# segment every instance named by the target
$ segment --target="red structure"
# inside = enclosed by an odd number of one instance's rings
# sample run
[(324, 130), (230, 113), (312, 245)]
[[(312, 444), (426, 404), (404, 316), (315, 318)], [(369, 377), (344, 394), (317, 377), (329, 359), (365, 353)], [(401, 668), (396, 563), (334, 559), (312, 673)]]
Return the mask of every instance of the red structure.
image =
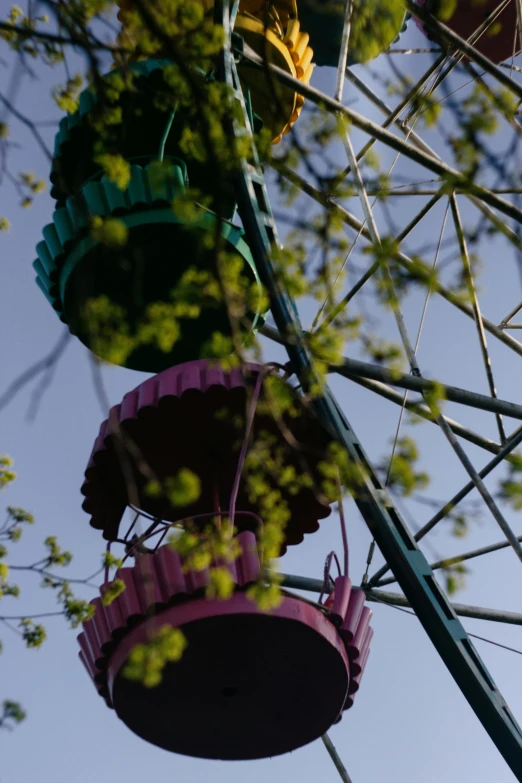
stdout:
[[(233, 596), (226, 601), (204, 598), (210, 571), (185, 570), (181, 557), (166, 545), (152, 555), (138, 556), (134, 568), (121, 568), (116, 576), (125, 582), (125, 591), (107, 607), (96, 598), (94, 619), (87, 623), (80, 637), (81, 658), (99, 693), (131, 730), (144, 739), (167, 750), (198, 757), (216, 759), (258, 759), (291, 751), (321, 736), (352, 705), (362, 677), (373, 632), (369, 624), (371, 612), (364, 604), (364, 592), (352, 588), (348, 577), (339, 577), (328, 608), (311, 604), (296, 597), (285, 595), (279, 607), (265, 613), (245, 594), (245, 589), (261, 575), (255, 535), (247, 530), (237, 536), (242, 554), (228, 567), (235, 584)], [(147, 643), (165, 625), (183, 630), (188, 643), (180, 661), (166, 665), (159, 686), (150, 689), (125, 677), (124, 666), (135, 645)]]
[[(255, 515), (259, 513), (259, 504), (251, 499), (246, 481), (239, 481), (238, 462), (249, 411), (252, 417), (250, 443), (255, 443), (258, 438), (269, 439), (277, 450), (284, 465), (293, 468), (298, 476), (310, 469), (317, 486), (303, 487), (297, 492), (281, 487), (290, 515), (285, 530), (285, 546), (301, 543), (305, 534), (315, 532), (319, 526), (317, 521), (330, 515), (330, 506), (319, 490), (321, 478), (317, 465), (325, 456), (325, 441), (323, 432), (299, 395), (285, 384), (299, 414), (292, 417), (286, 413), (277, 421), (277, 402), (272, 402), (272, 413), (261, 387), (262, 374), (270, 373), (254, 363), (225, 371), (214, 362), (198, 360), (173, 367), (151, 378), (126, 395), (120, 405), (115, 406), (101, 426), (86, 472), (82, 492), (85, 496), (83, 507), (91, 516), (91, 526), (103, 531), (105, 540), (118, 540), (120, 523), (125, 510), (130, 502), (152, 517), (172, 522), (204, 515), (201, 525), (206, 526), (213, 512), (230, 510), (232, 490), (236, 481), (237, 490), (234, 508), (238, 511), (234, 521), (238, 529), (258, 529)], [(181, 507), (174, 507), (165, 493), (151, 495), (147, 490), (151, 474), (162, 484), (186, 467), (200, 478), (201, 490), (197, 501)], [(277, 476), (267, 476), (272, 486), (277, 489)], [(255, 404), (256, 385), (260, 404)]]
[[(325, 457), (325, 437), (301, 395), (280, 374), (280, 368), (250, 364), (225, 370), (216, 363), (198, 360), (164, 370), (127, 394), (102, 425), (86, 471), (84, 508), (108, 541), (123, 543), (134, 565), (116, 571), (125, 589), (109, 606), (100, 597), (93, 602), (96, 611), (79, 638), (81, 658), (101, 696), (131, 730), (144, 739), (167, 750), (203, 758), (224, 759), (253, 759), (282, 754), (320, 737), (353, 703), (367, 660), (372, 632), (364, 592), (352, 587), (348, 574), (348, 551), (345, 539), (344, 568), (325, 604), (313, 604), (283, 590), (280, 604), (264, 612), (248, 589), (264, 582), (262, 503), (249, 492), (245, 464), (248, 449), (265, 442), (278, 458), (278, 470), (291, 469), (296, 480), (293, 486), (278, 486), (277, 475), (271, 477), (274, 489), (280, 488), (289, 510), (281, 551), (318, 529), (318, 520), (330, 514), (328, 502), (320, 493), (321, 476), (320, 463)], [(126, 665), (136, 646), (149, 644), (163, 627), (180, 630), (188, 643), (180, 660), (166, 664), (159, 684), (151, 688), (126, 676)], [(212, 556), (203, 570), (195, 570), (194, 563), (161, 541), (176, 522), (204, 540), (225, 515), (231, 518), (235, 532), (230, 544), (237, 557)], [(172, 476), (187, 468), (200, 478), (200, 493), (196, 500), (179, 508), (166, 493), (146, 490), (151, 474), (164, 489)], [(120, 530), (122, 517), (129, 504), (149, 517), (149, 528), (136, 539)], [(231, 578), (232, 596), (223, 601), (208, 595), (214, 568), (226, 568)], [(327, 561), (325, 592), (331, 591), (330, 564), (335, 556), (332, 552)], [(278, 390), (287, 404), (278, 408)], [(308, 482), (297, 480), (305, 470)]]

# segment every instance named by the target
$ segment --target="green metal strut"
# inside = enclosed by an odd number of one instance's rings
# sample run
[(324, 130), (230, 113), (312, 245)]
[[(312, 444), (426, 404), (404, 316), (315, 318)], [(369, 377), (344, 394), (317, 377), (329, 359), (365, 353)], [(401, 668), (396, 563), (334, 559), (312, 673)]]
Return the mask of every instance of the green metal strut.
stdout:
[[(465, 697), (517, 779), (522, 783), (522, 731), (434, 576), (429, 564), (417, 545), (366, 455), (359, 441), (328, 387), (324, 387), (321, 396), (313, 398), (316, 415), (333, 440), (345, 448), (353, 462), (360, 467), (363, 478), (361, 485), (352, 492), (358, 508), (414, 611)], [(306, 346), (303, 332), (295, 305), (276, 273), (271, 261), (271, 251), (279, 247), (276, 227), (255, 145), (239, 80), (232, 45), (232, 28), (238, 5), (237, 1), (215, 0), (215, 22), (224, 28), (224, 46), (220, 56), (218, 77), (227, 84), (241, 107), (243, 121), (231, 124), (231, 132), (243, 136), (249, 133), (251, 141), (250, 163), (243, 159), (236, 180), (236, 193), (239, 212), (256, 266), (269, 295), (272, 314), (285, 343), (293, 368), (305, 391), (318, 385), (311, 354)]]

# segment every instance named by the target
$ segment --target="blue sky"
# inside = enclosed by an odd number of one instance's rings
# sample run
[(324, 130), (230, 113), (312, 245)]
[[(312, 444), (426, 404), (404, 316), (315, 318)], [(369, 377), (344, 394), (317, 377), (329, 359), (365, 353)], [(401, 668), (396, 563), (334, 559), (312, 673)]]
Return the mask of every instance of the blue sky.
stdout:
[[(0, 733), (0, 783), (26, 783), (35, 779), (60, 783), (109, 783), (116, 775), (131, 783), (150, 779), (226, 783), (297, 780), (329, 783), (339, 778), (321, 742), (273, 760), (235, 763), (211, 762), (172, 755), (151, 746), (131, 734), (97, 696), (77, 657), (76, 635), (59, 619), (48, 622), (49, 638), (40, 651), (24, 651), (14, 633), (1, 629), (5, 647), (0, 662), (0, 697), (20, 699), (29, 717), (14, 733)], [(367, 670), (354, 707), (330, 733), (355, 783), (406, 783), (473, 780), (508, 783), (514, 779), (438, 657), (416, 619), (392, 608), (373, 606), (375, 634)], [(37, 558), (46, 535), (57, 535), (62, 545), (75, 553), (70, 575), (85, 576), (96, 569), (104, 545), (81, 509), (80, 485), (90, 450), (104, 415), (94, 392), (88, 351), (72, 339), (33, 422), (26, 421), (32, 388), (25, 388), (0, 415), (0, 451), (14, 456), (19, 479), (1, 499), (33, 511), (38, 522), (12, 550), (13, 563), (28, 563)], [(30, 210), (19, 209), (11, 187), (0, 187), (0, 214), (8, 214), (13, 230), (0, 238), (0, 394), (17, 375), (48, 352), (60, 337), (63, 327), (35, 285), (31, 264), (42, 227), (50, 220), (53, 204), (48, 194), (38, 197)], [(418, 358), (428, 377), (488, 393), (472, 324), (440, 300), (431, 300)], [(345, 380), (334, 378), (331, 385), (369, 455), (378, 460), (385, 454), (397, 423), (397, 408)], [(456, 596), (458, 601), (520, 611), (522, 571), (513, 551), (505, 550), (474, 563), (465, 589)], [(485, 261), (481, 284), (485, 313), (497, 323), (522, 297), (513, 250), (497, 239), (480, 248)], [(466, 481), (465, 473), (436, 428), (426, 423), (416, 430), (422, 447), (422, 467), (434, 474), (430, 495), (446, 500)], [(322, 523), (321, 530), (285, 556), (280, 565), (284, 572), (320, 577), (326, 553), (341, 544), (336, 515)], [(522, 720), (521, 657), (479, 641), (476, 645), (518, 719)], [(463, 542), (450, 538), (445, 527), (431, 537), (426, 555), (434, 559), (502, 539), (494, 521), (487, 514)], [(38, 68), (37, 79), (23, 78), (16, 105), (42, 121), (58, 117), (48, 93), (54, 75)], [(489, 339), (500, 397), (517, 401), (521, 396), (520, 357)], [(46, 179), (49, 166), (21, 124), (12, 124), (12, 138), (21, 148), (13, 151), (14, 171), (32, 170)], [(30, 575), (22, 579), (23, 597), (2, 604), (2, 612), (15, 614), (54, 610), (54, 598), (38, 589), (38, 578)], [(352, 502), (347, 506), (353, 581), (362, 577), (370, 536)], [(105, 368), (103, 374), (111, 405), (147, 376), (120, 368)], [(522, 650), (521, 628), (464, 620), (467, 630)], [(494, 439), (494, 416), (447, 404), (447, 414)], [(411, 243), (437, 238), (443, 208), (434, 211)], [(422, 304), (420, 297), (409, 297), (405, 310), (409, 327), (414, 333)], [(8, 85), (13, 62), (5, 47), (1, 50), (0, 86)], [(331, 91), (334, 72), (323, 69), (315, 74), (314, 85)], [(488, 454), (466, 443), (466, 450), (479, 468), (488, 461)], [(416, 504), (408, 508), (418, 524), (429, 518), (430, 511)], [(411, 28), (401, 41), (422, 46), (422, 35)], [(511, 525), (521, 533), (518, 515), (507, 513)], [(401, 64), (415, 76), (415, 58)], [(401, 205), (394, 213), (402, 221), (409, 207)], [(281, 351), (268, 347), (266, 357), (277, 358)], [(386, 317), (378, 327), (388, 334)], [(42, 130), (50, 142), (54, 130)]]

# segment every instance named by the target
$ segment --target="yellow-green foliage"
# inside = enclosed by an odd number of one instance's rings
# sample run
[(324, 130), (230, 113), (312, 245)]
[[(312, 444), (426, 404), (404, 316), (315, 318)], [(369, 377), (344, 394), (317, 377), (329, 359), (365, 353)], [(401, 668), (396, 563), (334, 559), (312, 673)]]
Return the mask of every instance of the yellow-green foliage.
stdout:
[(403, 0), (353, 0), (351, 28), (349, 43), (349, 55), (351, 59), (360, 62), (366, 62), (374, 58), (387, 49), (399, 33), (404, 22), (406, 7)]
[(190, 505), (197, 501), (200, 495), (201, 489), (201, 483), (199, 477), (190, 470), (182, 467), (176, 476), (167, 477), (161, 484), (157, 480), (152, 480), (148, 482), (146, 489), (147, 494), (152, 497), (166, 496), (172, 505), (176, 507), (180, 507)]
[(91, 228), (91, 235), (94, 240), (110, 247), (123, 247), (127, 242), (128, 234), (128, 230), (125, 224), (120, 220), (116, 218), (108, 218), (104, 219), (98, 216), (92, 217)]
[(429, 482), (429, 478), (428, 474), (422, 471), (416, 471), (415, 467), (419, 457), (419, 453), (416, 444), (412, 438), (403, 436), (397, 440), (395, 450), (388, 471), (388, 486), (404, 496), (409, 496), (416, 490), (425, 488)]
[(507, 502), (517, 511), (522, 510), (522, 454), (512, 455), (513, 462), (510, 463), (508, 469), (508, 478), (501, 482), (501, 497)]
[(125, 584), (123, 580), (119, 579), (115, 579), (107, 585), (103, 590), (102, 595), (102, 604), (106, 606), (110, 605), (125, 589)]
[(124, 676), (131, 680), (139, 682), (148, 688), (156, 687), (161, 683), (163, 670), (167, 664), (176, 662), (180, 660), (187, 645), (186, 639), (181, 630), (164, 625), (155, 633), (147, 643), (137, 645), (132, 649), (123, 671)]

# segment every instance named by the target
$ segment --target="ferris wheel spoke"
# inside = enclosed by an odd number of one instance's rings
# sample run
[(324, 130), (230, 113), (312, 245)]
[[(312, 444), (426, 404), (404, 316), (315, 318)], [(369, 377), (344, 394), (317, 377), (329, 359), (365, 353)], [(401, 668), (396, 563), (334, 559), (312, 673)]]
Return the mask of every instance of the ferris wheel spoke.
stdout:
[[(328, 370), (350, 379), (357, 377), (373, 380), (412, 391), (421, 393), (432, 389), (434, 381), (406, 374), (398, 374), (382, 366), (345, 357), (340, 365), (334, 365)], [(447, 400), (494, 413), (499, 412), (516, 419), (522, 420), (522, 405), (489, 396), (436, 381), (442, 392)], [(266, 324), (260, 331), (263, 335), (280, 344), (284, 345), (285, 341), (278, 331)], [(509, 440), (505, 445), (509, 445)]]
[[(479, 198), (457, 187), (453, 189), (455, 193), (464, 192), (467, 197), (498, 230), (502, 232), (511, 243), (518, 249), (522, 249), (522, 243), (520, 237), (485, 203)], [(366, 98), (376, 106), (380, 111), (389, 116), (393, 113), (389, 106), (355, 74), (348, 69), (347, 76)], [(411, 139), (412, 143), (428, 154), (435, 157), (439, 157), (435, 151), (424, 141), (406, 121), (400, 120), (396, 115), (393, 121), (400, 130)], [(491, 188), (491, 192), (499, 195), (516, 193), (521, 189), (513, 187), (500, 189)], [(435, 195), (440, 191), (424, 191), (423, 195)], [(519, 123), (513, 120), (519, 130)], [(395, 195), (399, 195), (396, 191)]]
[(499, 325), (501, 329), (512, 328), (521, 328), (521, 326), (515, 324), (515, 325), (511, 324), (512, 318), (519, 313), (522, 309), (522, 302), (512, 309), (508, 314), (501, 322)]
[[(347, 78), (368, 98), (375, 103), (378, 107), (387, 117), (381, 127), (385, 129), (389, 128), (392, 124), (396, 125), (400, 130), (404, 130), (403, 125), (403, 121), (399, 120), (399, 116), (408, 105), (419, 93), (423, 88), (426, 83), (444, 62), (447, 59), (445, 55), (441, 55), (426, 71), (422, 76), (407, 93), (394, 109), (390, 107), (365, 84), (362, 79), (349, 68), (346, 69)], [(358, 161), (362, 159), (375, 143), (376, 138), (369, 140), (359, 152), (356, 157)], [(343, 175), (349, 174), (349, 167), (343, 171)]]
[(445, 192), (444, 187), (441, 187), (421, 209), (395, 238), (396, 242), (399, 244), (405, 239), (440, 200), (444, 196)]
[[(476, 549), (471, 551), (430, 563), (430, 567), (434, 570), (445, 568), (480, 557), (484, 555), (504, 549), (509, 546), (509, 542), (505, 541), (500, 542)], [(395, 578), (391, 576), (380, 580), (375, 586), (382, 587), (396, 582)], [(520, 542), (522, 542), (522, 535), (517, 537)]]
[[(486, 339), (482, 316), (474, 283), (472, 269), (461, 219), (456, 197), (453, 194), (450, 198), (451, 211), (459, 245), (461, 257), (464, 267), (466, 279), (471, 300), (481, 352), (491, 396), (497, 399), (497, 392), (494, 380), (492, 366)], [(500, 413), (495, 413), (500, 438), (501, 442), (505, 442), (506, 438), (504, 427)]]
[[(373, 381), (359, 376), (350, 376), (352, 381), (390, 401), (402, 408), (402, 407), (432, 423), (436, 424), (434, 417), (428, 406), (423, 403), (406, 399), (405, 401), (404, 395), (397, 392), (388, 386), (377, 381)], [(496, 454), (500, 451), (501, 446), (495, 442), (490, 440), (475, 432), (456, 421), (444, 415), (444, 419), (453, 432), (460, 437), (478, 446), (491, 453)]]
[[(342, 221), (356, 231), (360, 232), (362, 236), (371, 241), (368, 230), (361, 221), (342, 206), (331, 200), (329, 196), (307, 181), (299, 174), (284, 164), (278, 162), (277, 169), (281, 175), (309, 196), (331, 212)], [(483, 316), (483, 324), (485, 329), (518, 354), (522, 356), (522, 344), (506, 333), (490, 320)], [(470, 318), (474, 318), (472, 309), (451, 291), (437, 281), (433, 286), (433, 291), (441, 296)], [(408, 271), (415, 271), (416, 267), (412, 259), (402, 251), (397, 251), (393, 259)]]
[[(475, 487), (474, 483), (470, 481), (458, 492), (414, 535), (414, 539), (418, 542), (428, 533), (458, 505)], [(483, 479), (513, 451), (522, 441), (522, 424), (511, 436), (495, 457), (479, 472), (479, 476)], [(368, 580), (368, 584), (375, 585), (379, 583), (382, 576), (390, 570), (390, 566), (384, 565)]]
[[(465, 55), (519, 98), (522, 99), (522, 86), (515, 82), (485, 56), (471, 44), (466, 41), (412, 0), (406, 0), (406, 4), (413, 15), (419, 18), (430, 31), (435, 33), (454, 48), (459, 50), (461, 56)], [(495, 9), (495, 18), (500, 15), (506, 2)], [(486, 20), (486, 30), (493, 20), (490, 15)], [(475, 34), (475, 43), (478, 39), (479, 27)]]
[[(493, 517), (506, 537), (518, 558), (522, 563), (522, 546), (487, 488), (460, 443), (444, 418), (429, 401), (424, 389), (422, 393), (425, 401), (433, 412), (436, 421), (451, 447), (475, 486)], [(408, 359), (412, 375), (422, 377), (416, 355), (416, 351), (409, 336), (399, 299), (388, 265), (384, 262), (383, 269), (393, 297), (393, 304), (392, 308), (405, 353)], [(475, 295), (472, 299), (474, 315), (483, 339), (486, 367), (489, 361), (480, 313)], [(472, 286), (472, 279), (471, 268), (467, 252), (462, 254), (468, 265), (466, 269), (468, 283)], [(372, 230), (369, 225), (369, 231), (373, 242), (379, 241), (379, 236), (375, 235), (376, 227)], [(459, 212), (455, 213), (455, 198), (453, 195), (451, 203), (455, 221), (458, 217)], [(369, 203), (365, 197), (364, 187), (361, 182), (363, 206)], [(505, 440), (504, 430), (500, 420), (499, 425), (501, 440)], [(462, 230), (459, 239), (462, 248), (464, 236)], [(474, 295), (474, 287), (470, 290)], [(370, 222), (368, 215), (366, 219)]]
[[(515, 625), (522, 625), (522, 614), (509, 611), (496, 609), (453, 602), (449, 602), (456, 615), (476, 619)], [(282, 587), (301, 591), (319, 593), (332, 591), (330, 585), (325, 592), (324, 580), (320, 579), (288, 574), (280, 574)], [(411, 605), (406, 596), (399, 593), (384, 591), (365, 584), (358, 588), (365, 592), (367, 600), (392, 606), (410, 608)]]
[[(520, 237), (485, 203), (479, 198), (457, 187), (453, 192), (458, 193), (463, 192), (467, 197), (482, 214), (491, 221), (496, 228), (503, 233), (510, 242), (518, 249), (522, 249), (522, 243)], [(355, 74), (348, 69), (348, 77), (354, 84), (380, 111), (389, 116), (393, 113), (391, 108)], [(411, 139), (412, 143), (428, 154), (438, 158), (437, 154), (415, 131), (405, 120), (399, 120), (397, 116), (392, 120), (400, 130)], [(510, 187), (501, 189), (490, 188), (492, 192), (498, 195), (518, 193), (519, 188)], [(422, 195), (437, 195), (438, 191), (424, 191)], [(519, 129), (518, 123), (514, 120)], [(395, 195), (400, 195), (396, 191)], [(411, 193), (408, 195), (416, 195)]]
[(348, 107), (319, 90), (301, 82), (273, 64), (268, 64), (247, 45), (242, 53), (247, 62), (258, 69), (269, 70), (283, 86), (286, 86), (301, 94), (315, 104), (321, 105), (328, 111), (334, 114), (343, 114), (356, 127), (381, 141), (389, 147), (402, 153), (416, 163), (440, 176), (449, 178), (455, 187), (464, 187), (470, 194), (481, 198), (487, 203), (518, 222), (522, 222), (522, 210), (489, 190), (485, 187), (469, 181), (463, 174), (432, 155), (426, 153)]
[[(452, 602), (451, 605), (456, 614), (463, 617), (515, 625), (522, 625), (522, 614), (513, 612)], [(386, 591), (370, 589), (366, 589), (366, 594), (367, 600), (396, 606), (407, 607), (411, 606), (406, 597), (398, 593), (391, 593)]]

